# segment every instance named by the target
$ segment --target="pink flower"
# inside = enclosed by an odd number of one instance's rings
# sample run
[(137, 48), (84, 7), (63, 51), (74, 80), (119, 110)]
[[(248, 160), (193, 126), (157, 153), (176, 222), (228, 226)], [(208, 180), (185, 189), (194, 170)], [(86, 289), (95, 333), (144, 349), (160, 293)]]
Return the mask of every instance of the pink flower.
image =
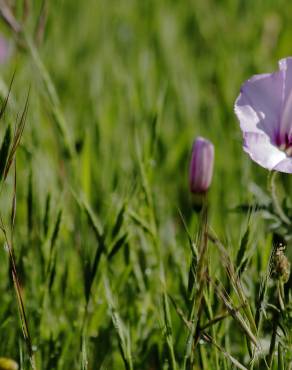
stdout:
[(213, 173), (214, 153), (214, 147), (212, 143), (208, 140), (201, 137), (198, 137), (194, 142), (192, 150), (192, 154), (189, 172), (189, 179), (190, 189), (192, 193), (202, 193), (207, 191), (210, 186), (212, 178)]
[(238, 118), (243, 135), (244, 141), (244, 149), (255, 162), (265, 168), (282, 172), (292, 173), (292, 56), (279, 61), (279, 71), (273, 73), (256, 75), (249, 79), (242, 85), (240, 94), (235, 103), (235, 112)]

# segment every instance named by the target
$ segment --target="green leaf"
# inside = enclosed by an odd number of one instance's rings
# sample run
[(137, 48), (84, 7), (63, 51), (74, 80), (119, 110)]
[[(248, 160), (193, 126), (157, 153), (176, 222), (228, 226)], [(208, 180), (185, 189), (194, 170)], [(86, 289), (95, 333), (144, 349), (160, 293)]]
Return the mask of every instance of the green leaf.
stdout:
[(1, 146), (0, 153), (0, 181), (2, 180), (6, 165), (9, 154), (9, 150), (11, 143), (11, 138), (12, 140), (11, 133), (11, 128), (9, 124), (6, 129), (5, 135)]

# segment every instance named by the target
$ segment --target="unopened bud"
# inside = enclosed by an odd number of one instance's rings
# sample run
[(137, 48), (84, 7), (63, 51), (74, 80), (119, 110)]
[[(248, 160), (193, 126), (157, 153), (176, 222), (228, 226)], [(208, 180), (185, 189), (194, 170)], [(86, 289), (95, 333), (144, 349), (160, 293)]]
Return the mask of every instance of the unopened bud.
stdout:
[(199, 137), (193, 142), (192, 154), (189, 172), (189, 179), (190, 191), (193, 193), (205, 193), (209, 188), (211, 184), (213, 172), (214, 156), (214, 146), (209, 140)]

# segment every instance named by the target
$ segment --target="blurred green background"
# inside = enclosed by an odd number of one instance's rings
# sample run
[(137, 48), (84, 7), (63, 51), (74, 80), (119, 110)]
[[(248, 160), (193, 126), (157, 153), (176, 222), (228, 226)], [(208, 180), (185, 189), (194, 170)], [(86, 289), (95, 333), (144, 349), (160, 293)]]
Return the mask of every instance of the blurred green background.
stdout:
[[(229, 243), (231, 256), (235, 254), (246, 225), (246, 216), (229, 211), (240, 204), (252, 202), (253, 196), (266, 188), (267, 171), (254, 164), (242, 150), (242, 136), (232, 108), (241, 84), (252, 75), (277, 70), (277, 60), (292, 54), (292, 3), (285, 0), (219, 0), (122, 0), (56, 0), (47, 3), (45, 29), (31, 48), (23, 40), (23, 35), (17, 36), (2, 22), (1, 31), (12, 45), (11, 56), (0, 67), (2, 97), (4, 98), (14, 71), (15, 75), (8, 107), (0, 130), (3, 138), (6, 125), (14, 122), (23, 109), (29, 88), (29, 107), (23, 138), (17, 153), (17, 210), (15, 232), (15, 253), (37, 362), (42, 369), (60, 368), (119, 369), (123, 367), (117, 336), (109, 311), (109, 300), (105, 293), (105, 280), (109, 282), (117, 309), (130, 331), (134, 368), (143, 369), (168, 368), (164, 341), (159, 322), (161, 293), (160, 270), (156, 247), (165, 269), (167, 290), (174, 295), (180, 296), (187, 279), (190, 254), (186, 232), (179, 214), (180, 210), (191, 233), (195, 234), (197, 222), (193, 214), (188, 186), (188, 169), (192, 142), (198, 134), (214, 142), (216, 154), (213, 183), (210, 192), (210, 223), (218, 235)], [(18, 317), (16, 301), (9, 273), (8, 254), (1, 248), (0, 295), (0, 355), (14, 358), (27, 368), (27, 357)], [(42, 5), (41, 1), (31, 1), (25, 18), (22, 1), (11, 1), (17, 20), (23, 22), (28, 40), (34, 37)], [(92, 219), (86, 215), (88, 204), (93, 214), (105, 244), (92, 285), (85, 330), (82, 325), (86, 303), (86, 286), (100, 241), (92, 229)], [(265, 230), (260, 219), (255, 215), (253, 226), (255, 254), (251, 276), (258, 277), (259, 259), (267, 260)], [(1, 192), (2, 215), (8, 223), (12, 200), (13, 178), (11, 174)], [(180, 359), (186, 336), (179, 319), (172, 311), (177, 354)], [(244, 346), (230, 334), (231, 349), (244, 361)], [(284, 185), (289, 190), (292, 181), (283, 175)], [(147, 229), (147, 224), (154, 228), (155, 243)], [(109, 259), (108, 254), (115, 245), (117, 252)], [(220, 262), (214, 260), (214, 275), (218, 270)], [(66, 150), (66, 145), (72, 148), (71, 159)], [(59, 211), (63, 215), (58, 226)]]

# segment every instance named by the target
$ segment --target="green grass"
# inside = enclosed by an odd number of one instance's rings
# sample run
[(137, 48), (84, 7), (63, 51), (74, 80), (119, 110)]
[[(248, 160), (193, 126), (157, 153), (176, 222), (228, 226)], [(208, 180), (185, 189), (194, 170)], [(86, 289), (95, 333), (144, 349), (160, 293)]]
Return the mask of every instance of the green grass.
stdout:
[[(0, 197), (1, 213), (9, 244), (13, 233), (14, 256), (7, 246), (0, 249), (0, 356), (15, 359), (23, 370), (34, 366), (38, 369), (146, 369), (292, 369), (292, 322), (291, 277), (287, 284), (269, 271), (276, 263), (272, 251), (278, 255), (281, 239), (276, 234), (291, 236), (291, 230), (281, 222), (268, 188), (267, 171), (252, 163), (242, 149), (241, 133), (232, 109), (242, 82), (254, 74), (276, 70), (278, 59), (291, 54), (292, 25), (291, 21), (292, 3), (287, 1), (141, 0), (58, 0), (44, 3), (47, 17), (40, 16), (42, 1), (30, 1), (28, 16), (23, 17), (23, 1), (15, 1), (15, 17), (24, 27), (17, 35), (2, 19), (1, 30), (14, 46), (9, 61), (0, 66), (0, 91), (3, 105), (15, 72), (7, 107), (1, 120), (0, 139), (9, 144), (1, 147), (0, 172), (2, 181)], [(214, 142), (216, 155), (213, 182), (208, 196), (209, 206), (199, 215), (194, 212), (188, 186), (188, 169), (192, 142), (200, 134)], [(3, 174), (7, 156), (12, 155), (14, 126), (17, 121), (21, 132), (27, 96), (28, 106), (24, 130), (16, 157), (16, 187), (13, 160), (6, 181)], [(284, 210), (291, 219), (291, 176), (281, 175), (277, 180), (280, 199), (285, 198)], [(17, 290), (13, 286), (12, 275), (20, 281)], [(23, 298), (25, 313), (19, 310)], [(266, 211), (260, 212), (255, 207), (256, 203)], [(38, 22), (45, 26), (42, 36)], [(289, 241), (286, 254), (291, 257)]]

